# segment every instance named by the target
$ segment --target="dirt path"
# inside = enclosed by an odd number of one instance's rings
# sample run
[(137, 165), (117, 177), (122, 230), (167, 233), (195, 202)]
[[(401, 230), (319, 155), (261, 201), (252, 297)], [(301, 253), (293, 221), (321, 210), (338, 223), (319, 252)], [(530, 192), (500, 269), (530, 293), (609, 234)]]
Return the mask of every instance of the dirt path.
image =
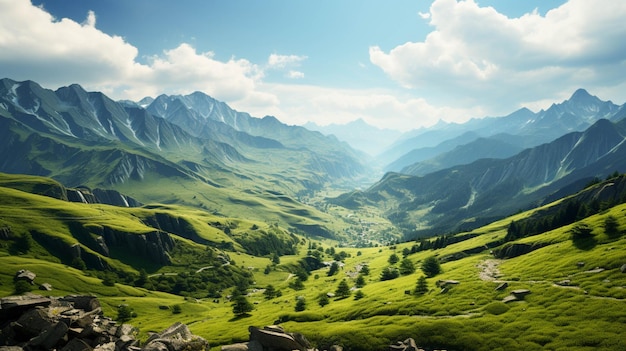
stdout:
[(498, 280), (501, 276), (501, 274), (498, 267), (502, 260), (494, 259), (487, 259), (476, 265), (480, 270), (479, 274), (479, 278), (484, 281), (498, 282)]

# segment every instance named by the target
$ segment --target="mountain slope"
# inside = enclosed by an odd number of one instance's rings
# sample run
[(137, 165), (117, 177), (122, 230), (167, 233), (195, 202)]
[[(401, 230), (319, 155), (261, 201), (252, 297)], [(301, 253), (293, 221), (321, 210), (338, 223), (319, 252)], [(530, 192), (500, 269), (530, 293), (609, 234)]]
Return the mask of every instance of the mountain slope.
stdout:
[(422, 234), (430, 234), (470, 228), (524, 208), (531, 207), (543, 198), (570, 184), (594, 177), (604, 177), (615, 170), (626, 169), (626, 150), (624, 133), (619, 125), (606, 120), (600, 120), (584, 132), (572, 132), (552, 142), (528, 149), (508, 159), (482, 159), (467, 165), (456, 166), (419, 177), (393, 173), (388, 174), (376, 184), (362, 193), (355, 192), (341, 196), (331, 201), (340, 204), (372, 204), (388, 208), (387, 215), (395, 224)]
[[(0, 85), (0, 171), (48, 176), (73, 187), (80, 186), (111, 188), (121, 190), (142, 202), (188, 203), (215, 213), (246, 215), (256, 219), (277, 218), (283, 225), (326, 236), (335, 235), (324, 225), (333, 222), (330, 217), (301, 204), (292, 205), (284, 211), (280, 198), (262, 195), (272, 192), (294, 197), (316, 191), (329, 184), (351, 184), (365, 169), (349, 149), (333, 140), (299, 127), (288, 127), (270, 117), (262, 119), (244, 117), (216, 101), (217, 110), (232, 114), (231, 123), (247, 124), (247, 131), (257, 129), (268, 135), (275, 130), (277, 139), (238, 130), (227, 124), (207, 118), (176, 99), (181, 118), (200, 118), (204, 129), (196, 125), (180, 126), (153, 114), (136, 103), (113, 101), (101, 93), (84, 91), (78, 84), (49, 91), (32, 81), (20, 82), (2, 78)], [(203, 94), (194, 94), (203, 101), (211, 99)], [(324, 223), (312, 223), (311, 217)], [(199, 201), (200, 194), (207, 201)], [(187, 129), (203, 133), (191, 133)]]
[(506, 158), (516, 154), (522, 150), (521, 141), (514, 137), (509, 135), (501, 135), (488, 138), (478, 138), (466, 144), (460, 145), (447, 152), (441, 153), (434, 157), (420, 162), (417, 162), (400, 170), (401, 173), (413, 175), (423, 175), (454, 166), (473, 162), (480, 158)]

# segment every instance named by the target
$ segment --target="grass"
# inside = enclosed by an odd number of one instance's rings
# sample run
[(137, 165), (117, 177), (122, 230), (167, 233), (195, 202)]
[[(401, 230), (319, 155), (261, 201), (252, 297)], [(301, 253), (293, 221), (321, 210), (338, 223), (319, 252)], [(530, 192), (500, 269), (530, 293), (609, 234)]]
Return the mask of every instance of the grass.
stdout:
[[(623, 309), (626, 292), (626, 275), (618, 270), (626, 261), (626, 236), (610, 237), (602, 229), (607, 216), (617, 217), (622, 233), (626, 227), (626, 205), (621, 205), (583, 220), (594, 229), (593, 244), (582, 249), (570, 240), (569, 226), (518, 240), (527, 243), (544, 243), (544, 247), (518, 257), (496, 261), (501, 280), (510, 285), (503, 291), (495, 291), (500, 281), (485, 281), (480, 279), (481, 263), (493, 259), (487, 248), (478, 253), (442, 263), (442, 273), (427, 280), (429, 292), (421, 296), (410, 295), (422, 273), (419, 268), (415, 273), (387, 281), (380, 281), (380, 273), (389, 266), (388, 257), (394, 253), (401, 257), (403, 250), (415, 244), (410, 242), (389, 246), (361, 248), (339, 247), (336, 241), (299, 237), (296, 254), (280, 256), (280, 263), (265, 274), (265, 267), (271, 264), (270, 256), (253, 256), (243, 251), (235, 242), (238, 236), (259, 234), (249, 230), (254, 224), (269, 231), (275, 224), (248, 219), (217, 216), (205, 211), (180, 205), (165, 204), (136, 209), (113, 208), (109, 206), (72, 204), (0, 187), (2, 198), (0, 225), (9, 225), (16, 232), (37, 228), (71, 241), (76, 239), (68, 235), (68, 218), (78, 218), (83, 224), (121, 228), (138, 234), (150, 229), (145, 221), (156, 213), (184, 219), (202, 239), (214, 242), (228, 240), (234, 244), (228, 254), (238, 269), (252, 272), (254, 282), (247, 297), (255, 309), (247, 316), (235, 319), (226, 289), (220, 298), (187, 298), (119, 284), (105, 287), (99, 279), (67, 266), (38, 246), (23, 255), (9, 255), (7, 241), (0, 241), (0, 295), (10, 295), (13, 290), (13, 273), (22, 268), (37, 273), (37, 283), (50, 282), (55, 289), (48, 294), (58, 295), (88, 293), (99, 296), (106, 314), (115, 317), (118, 304), (128, 304), (138, 315), (129, 322), (140, 329), (140, 338), (146, 338), (149, 332), (164, 329), (177, 320), (188, 324), (193, 332), (206, 338), (215, 347), (248, 339), (248, 325), (261, 326), (279, 322), (289, 331), (302, 333), (322, 350), (332, 344), (342, 344), (346, 350), (379, 350), (398, 340), (413, 337), (420, 346), (439, 349), (488, 350), (528, 349), (533, 350), (605, 350), (626, 349), (623, 332), (626, 328), (626, 314)], [(294, 290), (288, 286), (294, 278), (290, 271), (307, 252), (311, 243), (347, 253), (344, 265), (337, 275), (327, 276), (328, 267), (310, 273), (303, 290)], [(476, 236), (440, 249), (415, 253), (407, 257), (418, 267), (428, 256), (445, 257), (489, 244), (503, 238), (509, 222), (530, 215), (525, 212), (475, 230)], [(317, 303), (319, 296), (336, 290), (341, 280), (345, 279), (353, 287), (357, 268), (366, 263), (371, 270), (362, 289), (363, 298), (355, 301), (354, 294), (344, 299), (332, 298), (324, 308)], [(189, 271), (202, 265), (193, 260), (204, 246), (187, 239), (178, 238), (186, 253), (177, 254), (174, 265), (154, 268), (156, 273)], [(528, 289), (532, 292), (521, 301), (505, 303), (501, 301), (515, 289)], [(270, 284), (282, 292), (282, 296), (267, 301), (262, 290)], [(121, 269), (134, 271), (137, 265), (129, 260), (110, 260)], [(445, 292), (436, 286), (438, 280), (459, 280)], [(304, 312), (295, 312), (296, 299), (301, 297), (307, 302)], [(231, 236), (217, 229), (212, 222), (233, 227)], [(171, 308), (179, 304), (182, 313), (173, 315)], [(570, 286), (560, 286), (554, 283), (570, 279)], [(329, 262), (333, 258), (324, 253), (322, 259)], [(281, 198), (285, 208), (292, 202)]]

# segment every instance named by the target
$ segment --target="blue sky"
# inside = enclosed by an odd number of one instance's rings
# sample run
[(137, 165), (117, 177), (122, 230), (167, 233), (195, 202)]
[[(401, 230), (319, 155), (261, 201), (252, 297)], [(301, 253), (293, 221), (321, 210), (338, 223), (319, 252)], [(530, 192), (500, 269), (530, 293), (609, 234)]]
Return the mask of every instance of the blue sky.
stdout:
[(0, 76), (19, 80), (32, 79), (51, 89), (77, 82), (89, 90), (100, 90), (117, 99), (135, 99), (162, 94), (185, 94), (200, 90), (254, 116), (274, 115), (287, 124), (303, 124), (310, 120), (319, 124), (344, 123), (359, 118), (379, 127), (405, 130), (431, 125), (440, 120), (459, 123), (473, 117), (504, 115), (524, 106), (537, 110), (568, 98), (576, 88), (585, 88), (602, 99), (625, 103), (626, 46), (622, 44), (625, 33), (626, 2), (613, 0), (483, 1), (442, 0), (426, 1), (250, 1), (77, 0), (0, 0)]

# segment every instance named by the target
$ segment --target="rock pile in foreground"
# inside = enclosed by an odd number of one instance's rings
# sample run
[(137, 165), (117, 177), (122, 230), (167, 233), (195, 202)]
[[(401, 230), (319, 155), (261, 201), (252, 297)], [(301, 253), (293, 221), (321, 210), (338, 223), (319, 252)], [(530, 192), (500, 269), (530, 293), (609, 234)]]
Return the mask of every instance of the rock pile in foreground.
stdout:
[(137, 329), (128, 324), (119, 324), (109, 318), (103, 316), (99, 300), (93, 296), (69, 296), (57, 298), (32, 295), (6, 297), (0, 300), (0, 351), (41, 350), (82, 351), (198, 351), (208, 349), (208, 341), (191, 333), (186, 325), (177, 322), (162, 332), (151, 335), (141, 348), (136, 337)]

